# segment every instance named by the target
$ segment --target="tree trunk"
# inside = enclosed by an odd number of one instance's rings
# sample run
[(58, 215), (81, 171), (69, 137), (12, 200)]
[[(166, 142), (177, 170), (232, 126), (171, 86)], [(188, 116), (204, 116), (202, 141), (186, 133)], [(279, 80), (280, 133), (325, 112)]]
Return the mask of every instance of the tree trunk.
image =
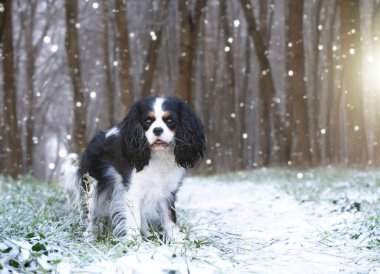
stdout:
[[(321, 81), (320, 76), (319, 66), (321, 58), (322, 57), (320, 53), (319, 46), (321, 42), (322, 32), (323, 31), (319, 29), (319, 25), (321, 25), (321, 14), (322, 0), (317, 0), (315, 7), (315, 20), (313, 26), (314, 27), (313, 32), (314, 33), (313, 48), (312, 79), (311, 86), (312, 90), (309, 102), (310, 102), (310, 109), (309, 113), (310, 117), (309, 121), (310, 147), (311, 161), (313, 165), (318, 165), (321, 161), (321, 146), (320, 137), (321, 139), (319, 124), (319, 113), (321, 88), (320, 81)], [(328, 0), (323, 0), (325, 13), (328, 5)]]
[[(373, 41), (373, 43), (372, 48), (375, 49), (379, 50), (380, 48), (380, 3), (378, 2), (374, 5), (374, 10), (372, 20), (372, 31), (373, 37), (378, 37), (377, 41)], [(376, 165), (379, 166), (380, 164), (380, 109), (378, 106), (376, 109), (375, 116), (376, 124), (377, 124), (375, 132), (376, 140), (374, 146), (374, 160)], [(379, 104), (380, 102), (380, 95), (378, 92), (380, 91), (380, 87), (378, 86), (373, 88), (377, 89), (374, 91), (376, 92), (377, 90), (376, 97), (376, 103)], [(380, 56), (377, 56), (377, 58), (380, 58)]]
[(303, 41), (303, 5), (304, 1), (290, 1), (288, 8), (289, 13), (288, 17), (287, 34), (287, 45), (291, 44), (293, 46), (287, 46), (286, 63), (288, 75), (287, 80), (287, 101), (290, 102), (290, 109), (286, 109), (288, 113), (292, 112), (291, 117), (291, 124), (290, 128), (292, 132), (292, 139), (291, 160), (293, 165), (298, 166), (305, 167), (310, 165), (309, 137), (308, 128), (308, 118), (306, 94), (305, 75), (304, 61), (305, 61)]
[(153, 34), (150, 34), (151, 38), (149, 45), (148, 52), (145, 60), (141, 77), (141, 82), (143, 83), (141, 91), (142, 98), (148, 97), (152, 95), (152, 88), (154, 80), (154, 75), (156, 71), (157, 63), (159, 55), (159, 51), (161, 43), (164, 25), (168, 7), (169, 0), (163, 0), (160, 11), (159, 10), (160, 16), (160, 20), (161, 24), (157, 27)]
[(127, 113), (132, 105), (133, 99), (133, 95), (131, 79), (131, 59), (129, 45), (129, 40), (128, 25), (126, 19), (126, 5), (124, 0), (115, 0), (115, 5), (116, 11), (115, 16), (117, 29), (118, 33), (119, 51), (119, 62), (118, 66), (119, 70), (119, 74), (120, 90), (124, 107)]
[(33, 175), (34, 157), (34, 151), (35, 145), (33, 141), (35, 126), (35, 82), (36, 60), (36, 52), (33, 44), (34, 38), (35, 15), (37, 7), (37, 2), (30, 2), (30, 13), (28, 13), (29, 21), (23, 21), (23, 26), (25, 34), (25, 50), (27, 55), (26, 66), (27, 90), (28, 118), (26, 122), (26, 165), (27, 171)]
[[(330, 30), (327, 41), (327, 50), (326, 54), (328, 73), (328, 80), (327, 92), (329, 95), (327, 110), (326, 121), (327, 129), (326, 134), (324, 134), (322, 138), (325, 138), (325, 146), (326, 164), (337, 164), (337, 159), (336, 155), (338, 154), (337, 148), (335, 144), (340, 137), (339, 136), (339, 119), (340, 97), (336, 89), (335, 83), (336, 75), (334, 58), (335, 60), (335, 54), (333, 50), (334, 38), (334, 28), (330, 26)], [(329, 21), (331, 26), (334, 26), (336, 22), (337, 6), (336, 1), (333, 5), (333, 9), (331, 17)]]
[(342, 59), (343, 63), (342, 78), (342, 90), (346, 100), (345, 109), (347, 117), (346, 132), (347, 130), (347, 149), (346, 162), (349, 164), (365, 164), (368, 156), (365, 130), (364, 125), (363, 100), (362, 79), (362, 44), (361, 39), (360, 10), (360, 0), (339, 0), (339, 4), (341, 17), (341, 25), (340, 34)]
[(233, 43), (228, 40), (233, 37), (231, 27), (227, 12), (227, 0), (220, 0), (220, 18), (222, 25), (223, 35), (224, 41), (222, 50), (224, 51), (225, 71), (225, 97), (222, 103), (225, 115), (225, 119), (227, 119), (227, 127), (224, 131), (225, 136), (230, 136), (228, 139), (230, 151), (230, 166), (233, 171), (239, 170), (241, 166), (239, 159), (239, 138), (241, 138), (241, 134), (238, 130), (237, 122), (241, 118), (236, 107), (236, 100), (235, 96), (236, 92), (236, 83), (233, 56)]
[(283, 129), (280, 117), (279, 105), (277, 103), (274, 83), (269, 61), (267, 54), (267, 49), (265, 46), (264, 39), (257, 27), (254, 13), (251, 7), (251, 0), (240, 0), (240, 1), (248, 27), (248, 32), (254, 44), (255, 51), (258, 59), (260, 69), (259, 90), (261, 104), (259, 116), (259, 133), (258, 148), (262, 163), (265, 166), (283, 161)]
[(180, 43), (179, 68), (176, 86), (176, 93), (179, 97), (188, 102), (188, 104), (193, 106), (194, 95), (195, 73), (196, 60), (198, 45), (199, 35), (201, 23), (201, 19), (203, 16), (203, 11), (207, 4), (207, 0), (196, 0), (193, 15), (192, 17), (188, 1), (179, 1), (180, 25)]
[(4, 132), (7, 139), (8, 147), (4, 148), (6, 160), (6, 169), (4, 173), (13, 177), (15, 179), (21, 170), (21, 142), (19, 133), (17, 109), (17, 94), (14, 73), (14, 60), (13, 35), (12, 12), (12, 0), (1, 0), (0, 2), (4, 8), (2, 22), (2, 31), (1, 35), (3, 47), (3, 87), (4, 93), (3, 97), (4, 107)]
[(84, 147), (86, 142), (86, 117), (84, 99), (83, 85), (81, 77), (79, 42), (78, 31), (76, 24), (78, 24), (78, 0), (65, 0), (66, 12), (66, 30), (65, 45), (67, 53), (69, 69), (73, 87), (73, 97), (74, 119), (74, 151), (79, 154)]
[(109, 58), (110, 57), (109, 42), (109, 0), (103, 0), (103, 28), (104, 26), (103, 35), (103, 58), (105, 78), (106, 79), (105, 84), (106, 91), (108, 99), (108, 122), (109, 126), (115, 125), (115, 91), (112, 80), (111, 66)]

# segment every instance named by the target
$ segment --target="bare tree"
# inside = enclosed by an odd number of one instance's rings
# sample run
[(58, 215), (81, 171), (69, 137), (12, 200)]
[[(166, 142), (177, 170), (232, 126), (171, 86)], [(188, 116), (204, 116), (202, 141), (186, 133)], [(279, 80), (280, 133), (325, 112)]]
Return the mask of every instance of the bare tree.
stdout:
[(191, 105), (193, 105), (194, 96), (195, 82), (196, 53), (199, 48), (200, 28), (203, 11), (207, 4), (207, 0), (195, 0), (194, 12), (192, 15), (189, 1), (179, 1), (180, 23), (180, 52), (178, 57), (179, 63), (179, 68), (176, 85), (176, 94)]
[(65, 44), (67, 53), (69, 69), (73, 87), (73, 97), (74, 119), (74, 151), (79, 152), (83, 149), (86, 142), (86, 121), (83, 87), (81, 76), (80, 55), (78, 34), (78, 30), (77, 26), (78, 22), (78, 0), (65, 0), (66, 14), (66, 37)]
[[(46, 22), (42, 28), (36, 25), (38, 22), (38, 18), (41, 14), (37, 14), (38, 5), (38, 1), (31, 0), (28, 5), (24, 5), (19, 1), (17, 2), (19, 13), (20, 23), (22, 31), (21, 35), (24, 37), (24, 45), (26, 56), (26, 84), (27, 94), (26, 99), (27, 109), (26, 132), (25, 136), (26, 144), (26, 170), (33, 174), (35, 144), (33, 140), (35, 138), (36, 102), (36, 63), (43, 47), (43, 40), (47, 33), (51, 25), (53, 19), (55, 19), (55, 13), (53, 7), (55, 1), (51, 1), (47, 2), (47, 8), (50, 12), (44, 18)], [(36, 31), (38, 28), (39, 32)]]
[(236, 92), (236, 81), (233, 56), (232, 32), (229, 18), (227, 12), (228, 7), (226, 0), (222, 0), (220, 3), (220, 16), (222, 24), (223, 37), (224, 42), (223, 44), (225, 67), (226, 72), (223, 80), (226, 84), (226, 90), (224, 96), (225, 99), (221, 102), (223, 108), (227, 116), (227, 120), (224, 136), (230, 136), (225, 143), (229, 144), (230, 164), (232, 170), (239, 170), (241, 165), (239, 158), (239, 138), (241, 135), (238, 129), (237, 123), (240, 118), (237, 114), (237, 104), (235, 96)]
[[(108, 104), (108, 121), (109, 125), (115, 124), (115, 102), (114, 98), (115, 94), (115, 90), (112, 79), (112, 75), (110, 58), (109, 33), (109, 0), (103, 0), (103, 28), (104, 26), (103, 33), (103, 56), (104, 70), (106, 82), (105, 84)], [(123, 77), (127, 77), (128, 73)]]
[(166, 15), (168, 8), (169, 0), (162, 0), (160, 7), (158, 13), (159, 11), (160, 24), (156, 27), (154, 31), (149, 33), (151, 37), (145, 60), (143, 67), (143, 70), (141, 74), (140, 82), (142, 82), (141, 95), (143, 98), (152, 95), (152, 89), (154, 78), (155, 73), (157, 68), (157, 62), (162, 39), (163, 31), (165, 24)]
[(268, 57), (268, 49), (265, 45), (264, 38), (262, 34), (257, 26), (255, 17), (250, 0), (240, 0), (240, 1), (248, 27), (248, 32), (254, 44), (255, 51), (258, 59), (260, 75), (259, 82), (259, 92), (261, 104), (259, 119), (259, 135), (258, 146), (259, 154), (262, 158), (263, 165), (267, 166), (274, 163), (275, 161), (282, 162), (283, 158), (282, 146), (284, 135), (282, 123), (280, 117), (280, 112), (276, 97), (274, 82)]
[(288, 74), (287, 83), (287, 100), (289, 109), (286, 110), (290, 115), (290, 129), (292, 133), (292, 146), (290, 158), (293, 164), (297, 166), (306, 166), (310, 165), (310, 159), (308, 125), (307, 98), (306, 94), (305, 75), (304, 61), (305, 59), (303, 41), (303, 1), (290, 1), (288, 7), (289, 15), (288, 13), (287, 35), (287, 48), (286, 61)]
[(360, 18), (360, 0), (339, 0), (339, 4), (341, 20), (340, 38), (343, 67), (342, 76), (342, 83), (341, 87), (345, 98), (345, 109), (347, 117), (346, 132), (347, 130), (347, 151), (346, 162), (352, 164), (364, 164), (368, 156), (365, 130), (364, 125), (363, 95), (362, 84), (363, 79), (361, 71), (357, 69), (362, 67), (362, 50)]
[(126, 18), (126, 4), (124, 0), (115, 0), (115, 5), (116, 11), (115, 16), (118, 35), (119, 55), (119, 65), (118, 63), (119, 70), (119, 74), (120, 90), (124, 107), (126, 111), (128, 111), (133, 101), (133, 95), (131, 77), (131, 60), (129, 44), (129, 39), (128, 26)]
[(4, 108), (4, 114), (3, 114), (5, 122), (4, 128), (5, 136), (7, 137), (8, 147), (4, 148), (6, 156), (6, 173), (13, 177), (17, 176), (21, 170), (21, 141), (19, 133), (18, 120), (18, 116), (16, 104), (17, 100), (17, 95), (16, 84), (14, 74), (15, 74), (14, 67), (14, 49), (13, 45), (12, 0), (1, 0), (0, 3), (4, 8), (2, 17), (0, 21), (2, 21), (1, 26), (0, 36), (2, 44), (3, 66), (3, 88), (4, 92), (3, 96)]
[(319, 164), (321, 160), (320, 149), (320, 141), (319, 116), (318, 109), (320, 105), (320, 76), (319, 66), (321, 58), (320, 53), (319, 46), (321, 43), (322, 38), (320, 26), (323, 26), (322, 21), (324, 19), (322, 15), (322, 8), (325, 12), (328, 4), (328, 0), (323, 0), (323, 6), (322, 4), (322, 0), (317, 0), (315, 4), (314, 12), (315, 18), (312, 24), (315, 29), (312, 33), (314, 33), (313, 38), (312, 44), (313, 50), (312, 63), (313, 61), (312, 70), (312, 76), (311, 89), (312, 89), (309, 102), (310, 106), (309, 117), (310, 115), (309, 122), (310, 150), (312, 164), (315, 165)]
[[(375, 48), (379, 49), (380, 47), (380, 2), (375, 0), (374, 4), (372, 18), (372, 31), (373, 37), (377, 37), (379, 39), (373, 39), (373, 48)], [(375, 118), (377, 122), (376, 133), (375, 132), (376, 139), (374, 152), (376, 164), (380, 164), (380, 111), (378, 107), (375, 114)], [(378, 93), (377, 96), (377, 103), (380, 102), (380, 96)]]

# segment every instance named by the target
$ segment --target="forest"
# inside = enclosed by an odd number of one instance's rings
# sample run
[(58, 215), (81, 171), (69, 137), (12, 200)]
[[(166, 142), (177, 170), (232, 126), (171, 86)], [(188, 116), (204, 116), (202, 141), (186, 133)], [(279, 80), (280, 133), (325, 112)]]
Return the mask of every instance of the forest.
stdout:
[(89, 139), (99, 130), (106, 130), (123, 119), (133, 103), (142, 98), (154, 95), (175, 95), (187, 101), (202, 119), (207, 135), (207, 153), (199, 172), (209, 174), (274, 166), (301, 168), (332, 165), (344, 165), (356, 167), (375, 166), (380, 165), (380, 95), (380, 0), (315, 0), (311, 1), (253, 0), (155, 0), (149, 1), (127, 0), (64, 0), (0, 0), (0, 110), (0, 172), (13, 178), (26, 173), (38, 178), (51, 180), (58, 172), (63, 159), (70, 152), (80, 153)]

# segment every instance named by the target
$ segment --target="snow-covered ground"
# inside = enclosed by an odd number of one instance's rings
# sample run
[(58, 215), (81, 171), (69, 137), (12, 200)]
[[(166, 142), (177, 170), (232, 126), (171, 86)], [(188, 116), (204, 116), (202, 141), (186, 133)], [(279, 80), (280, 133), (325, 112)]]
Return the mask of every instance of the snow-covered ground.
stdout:
[[(360, 212), (353, 210), (340, 210), (339, 203), (332, 203), (325, 200), (315, 201), (301, 201), (286, 193), (279, 183), (267, 181), (257, 183), (247, 179), (236, 182), (214, 179), (191, 178), (186, 180), (179, 194), (177, 207), (182, 215), (180, 219), (191, 227), (190, 238), (191, 245), (182, 244), (164, 245), (152, 248), (148, 243), (141, 243), (134, 251), (130, 251), (124, 256), (112, 261), (106, 259), (81, 269), (75, 269), (67, 262), (62, 262), (57, 269), (60, 273), (75, 271), (113, 273), (380, 273), (380, 256), (378, 251), (359, 247), (364, 238), (353, 239), (344, 235), (346, 227), (353, 227), (356, 219), (360, 217)], [(328, 192), (321, 195), (329, 196)]]

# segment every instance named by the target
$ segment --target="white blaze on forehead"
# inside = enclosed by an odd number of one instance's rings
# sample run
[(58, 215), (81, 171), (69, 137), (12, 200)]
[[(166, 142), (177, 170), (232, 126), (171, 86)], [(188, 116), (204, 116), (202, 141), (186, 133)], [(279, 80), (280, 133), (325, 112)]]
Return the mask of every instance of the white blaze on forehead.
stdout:
[[(163, 105), (165, 101), (165, 98), (159, 97), (154, 101), (153, 106), (152, 106), (155, 118), (154, 122), (152, 124), (149, 128), (145, 133), (146, 138), (147, 138), (149, 143), (152, 144), (158, 140), (160, 140), (167, 143), (167, 144), (171, 143), (174, 137), (174, 132), (168, 128), (166, 124), (163, 119), (166, 113), (163, 108)], [(156, 128), (162, 128), (163, 130), (162, 134), (158, 137), (155, 135), (153, 131)]]
[(105, 137), (108, 138), (111, 136), (118, 135), (120, 131), (118, 127), (116, 126), (112, 128), (107, 131)]
[(165, 100), (164, 98), (157, 98), (155, 102), (153, 107), (153, 111), (154, 111), (156, 119), (158, 119), (162, 118), (163, 114), (164, 114), (163, 105), (163, 104)]

